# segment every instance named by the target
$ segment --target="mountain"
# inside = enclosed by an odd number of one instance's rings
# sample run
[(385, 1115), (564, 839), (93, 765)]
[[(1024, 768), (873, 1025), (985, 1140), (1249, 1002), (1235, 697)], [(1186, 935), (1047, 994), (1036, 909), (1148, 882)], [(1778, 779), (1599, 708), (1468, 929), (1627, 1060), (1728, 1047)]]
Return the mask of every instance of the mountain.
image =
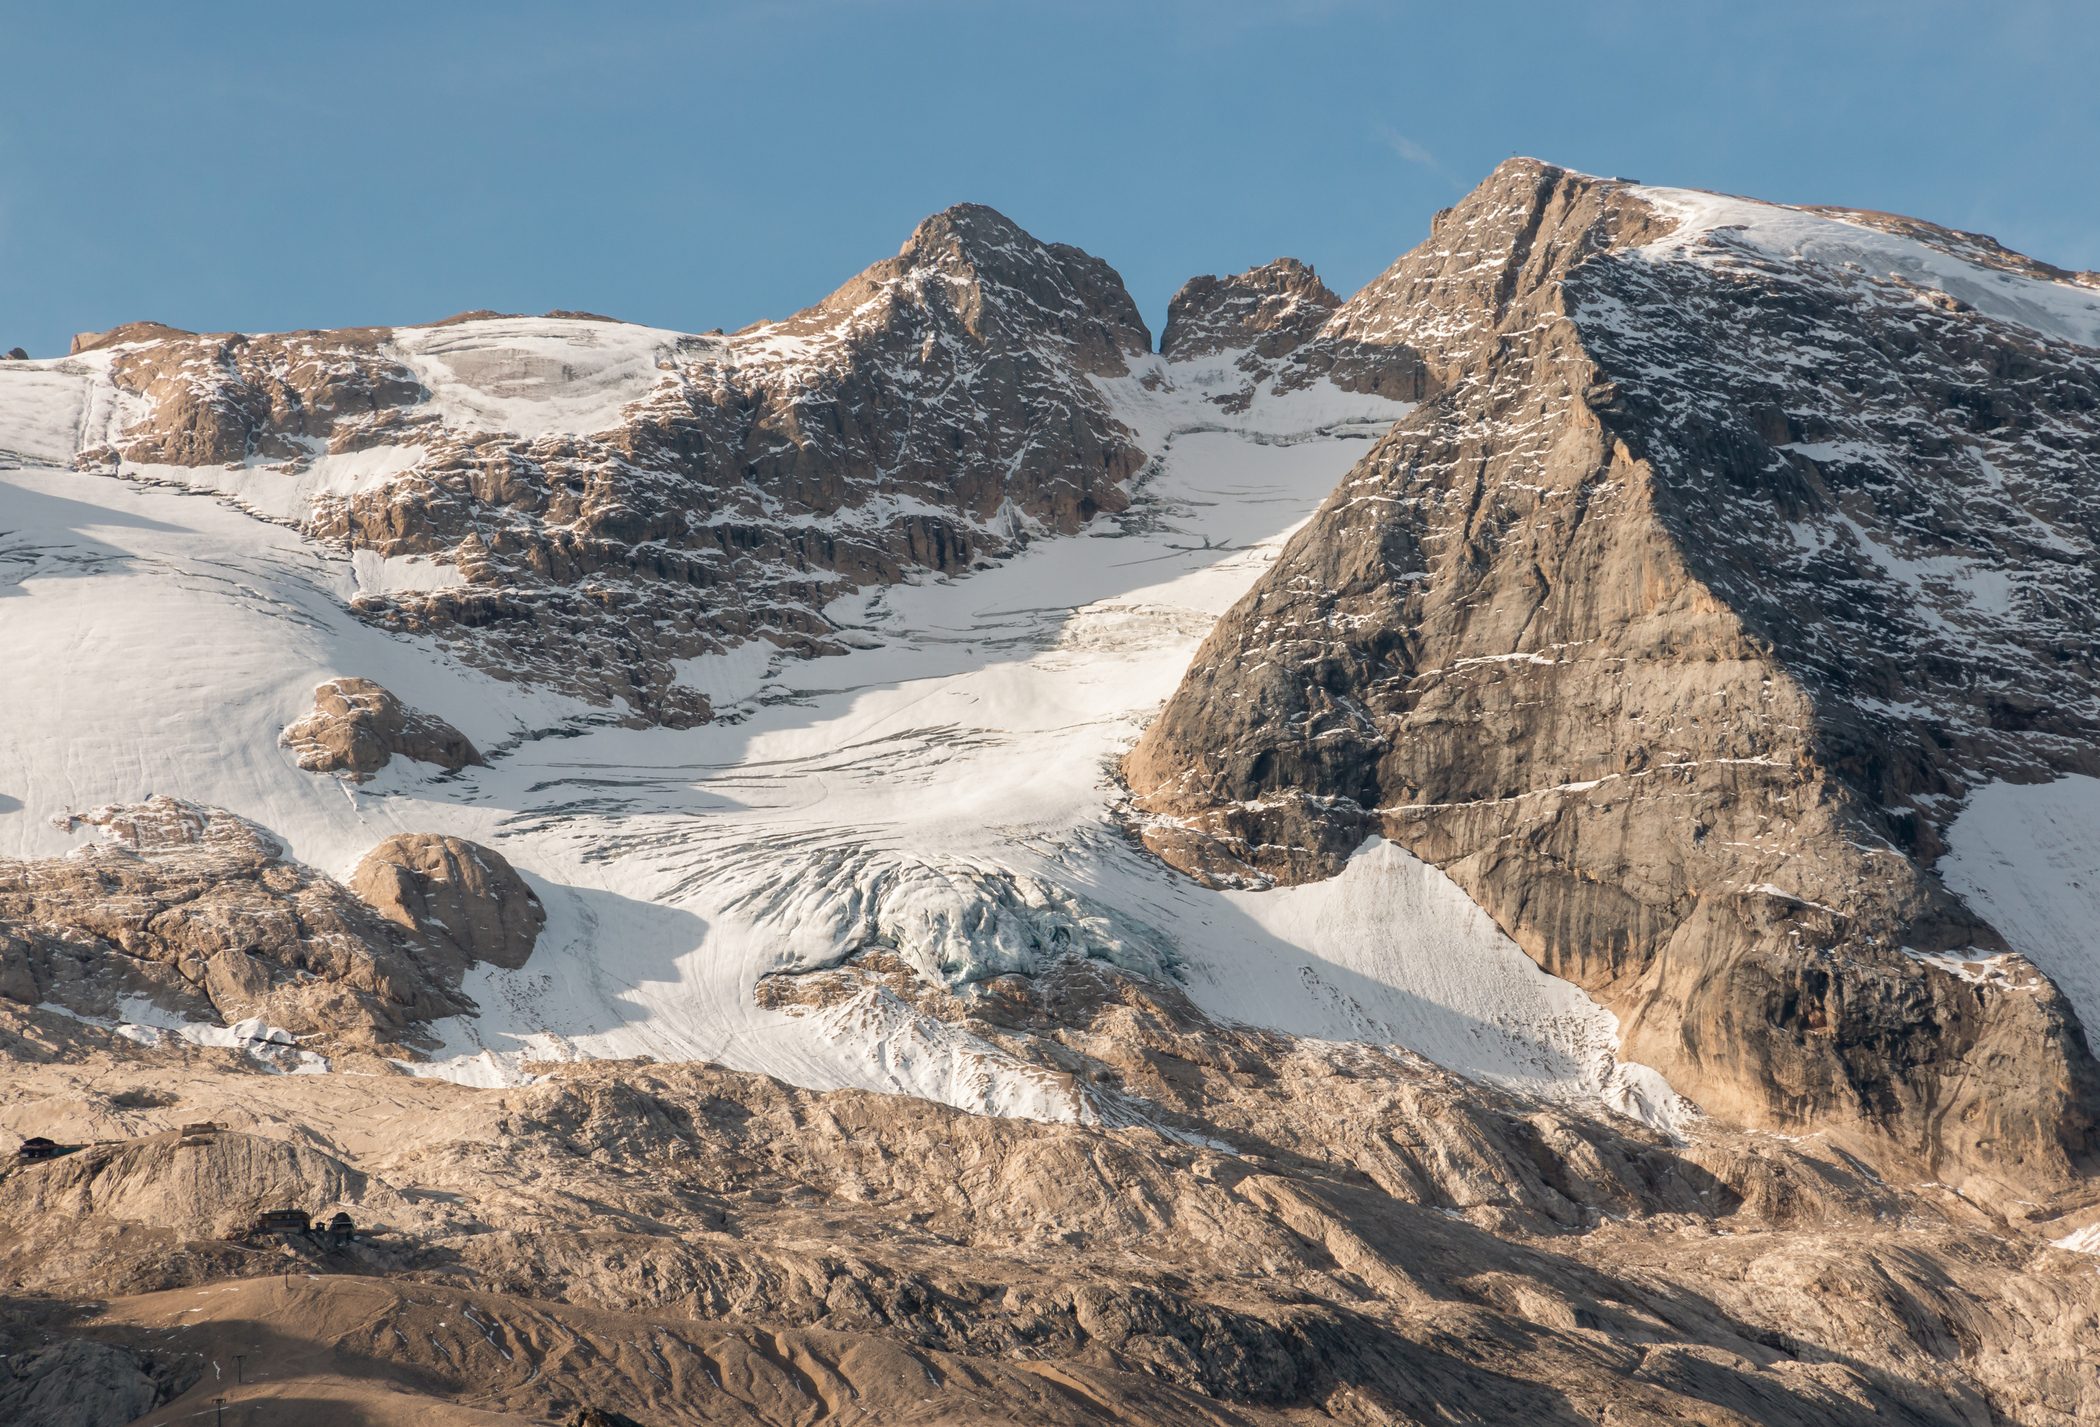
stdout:
[(2088, 498), (2100, 404), (2100, 288), (1928, 224), (1639, 188), (1518, 162), (1440, 219), (1434, 236), (1330, 317), (1326, 330), (1375, 330), (1421, 355), (1433, 394), (1370, 452), (1199, 652), (1188, 678), (1127, 762), (1152, 847), (1213, 878), (1330, 876), (1367, 836), (1386, 836), (1450, 873), (1540, 965), (1585, 987), (1622, 1017), (1629, 1050), (1712, 1111), (1781, 1130), (1861, 1128), (1885, 1134), (1933, 1172), (2052, 1179), (2088, 1165), (2100, 1085), (2074, 1006), (2040, 974), (2091, 957), (2081, 939), (2013, 948), (1938, 872), (1959, 812), (1978, 789), (2092, 778), (2100, 752), (2100, 519)]
[(344, 1423), (949, 1421), (1253, 1423), (2075, 1423), (2100, 1414), (2090, 1001), (2100, 865), (2092, 647), (2100, 282), (1909, 218), (1754, 203), (1511, 161), (1375, 282), (1346, 300), (1291, 258), (1184, 286), (1157, 350), (1111, 269), (971, 205), (932, 217), (889, 259), (790, 320), (694, 337), (573, 313), (322, 333), (199, 336), (144, 324), (82, 337), (68, 357), (0, 364), (0, 946), (0, 1123), (27, 1152), (0, 1166), (0, 1419), (90, 1427), (249, 1411)]
[(355, 610), (384, 629), (431, 634), (477, 667), (573, 692), (635, 718), (686, 724), (710, 715), (706, 692), (679, 681), (678, 660), (723, 654), (756, 638), (800, 652), (840, 648), (825, 605), (916, 571), (956, 574), (1044, 533), (1071, 533), (1100, 511), (1121, 509), (1142, 454), (1086, 378), (1119, 373), (1152, 343), (1134, 304), (1108, 266), (1065, 245), (1042, 245), (989, 208), (964, 204), (926, 220), (899, 252), (796, 316), (727, 335), (688, 336), (572, 313), (520, 319), (475, 312), (424, 328), (202, 336), (141, 324), (75, 339), (83, 390), (83, 465), (116, 461), (134, 477), (220, 490), (342, 552), (364, 555)]

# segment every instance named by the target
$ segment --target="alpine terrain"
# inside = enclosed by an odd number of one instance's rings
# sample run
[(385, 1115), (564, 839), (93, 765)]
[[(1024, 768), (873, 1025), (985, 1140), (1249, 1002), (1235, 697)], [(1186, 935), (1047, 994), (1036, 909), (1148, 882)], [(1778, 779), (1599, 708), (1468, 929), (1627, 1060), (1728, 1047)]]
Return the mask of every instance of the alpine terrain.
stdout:
[(952, 207), (814, 307), (733, 333), (680, 334), (575, 311), (252, 336), (131, 323), (0, 375), (0, 1422), (75, 1427), (145, 1424), (890, 1424), (2074, 1424), (2100, 1412), (2100, 590), (2100, 282), (1923, 220), (1643, 186), (1511, 159), (1353, 297), (1292, 259), (1182, 287), (1157, 345), (1115, 271), (978, 205)]

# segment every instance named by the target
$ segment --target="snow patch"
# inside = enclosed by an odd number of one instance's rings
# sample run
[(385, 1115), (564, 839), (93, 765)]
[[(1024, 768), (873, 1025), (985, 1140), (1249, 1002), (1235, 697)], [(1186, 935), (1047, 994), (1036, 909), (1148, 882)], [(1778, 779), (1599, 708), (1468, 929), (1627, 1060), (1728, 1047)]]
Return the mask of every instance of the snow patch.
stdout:
[(2100, 1035), (2100, 778), (2072, 776), (2041, 784), (1990, 783), (1976, 790), (1947, 831), (1948, 850), (1937, 868), (1944, 882), (2065, 993), (2091, 1038)]
[(510, 432), (523, 437), (594, 434), (616, 425), (621, 408), (643, 396), (667, 377), (658, 364), (682, 340), (679, 333), (622, 323), (574, 319), (522, 317), (476, 320), (435, 327), (397, 330), (390, 347), (431, 393), (431, 403), (446, 424), (456, 429)]
[(120, 1005), (118, 1019), (107, 1024), (117, 1035), (141, 1045), (156, 1046), (171, 1038), (196, 1046), (235, 1049), (275, 1073), (322, 1074), (332, 1068), (328, 1058), (298, 1048), (298, 1038), (285, 1028), (272, 1026), (259, 1017), (242, 1019), (229, 1025), (217, 1026), (176, 1016), (143, 997), (127, 997)]
[(725, 651), (672, 661), (676, 683), (705, 695), (716, 717), (759, 696), (782, 652), (764, 639), (750, 639)]

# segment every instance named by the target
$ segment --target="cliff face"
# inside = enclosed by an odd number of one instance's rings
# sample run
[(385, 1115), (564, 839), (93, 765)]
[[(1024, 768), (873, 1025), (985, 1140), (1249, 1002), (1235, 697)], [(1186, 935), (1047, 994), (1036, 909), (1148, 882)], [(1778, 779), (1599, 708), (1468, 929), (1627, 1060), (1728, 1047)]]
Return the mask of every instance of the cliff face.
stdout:
[(2092, 613), (2100, 604), (2100, 516), (2090, 502), (2100, 381), (2081, 285), (1972, 238), (1906, 220), (1832, 216), (1606, 182), (1514, 160), (1437, 223), (1430, 239), (1330, 318), (1322, 338), (1405, 346), (1421, 358), (1428, 398), (1359, 464), (1253, 591), (1222, 621), (1126, 764), (1148, 844), (1179, 867), (1212, 880), (1326, 877), (1367, 835), (1382, 834), (1445, 869), (1546, 969), (1583, 985), (1621, 1015), (1627, 1056), (1653, 1064), (1711, 1112), (1750, 1125), (1863, 1131), (1940, 1167), (2049, 1180), (2089, 1154), (2100, 1081), (2070, 1005), (1934, 876), (1941, 835), (1967, 791), (1994, 777), (2029, 782), (2093, 769), (2100, 705)]
[(116, 458), (149, 477), (193, 480), (174, 468), (239, 467), (239, 494), (331, 544), (424, 568), (411, 580), (374, 579), (357, 608), (385, 627), (433, 634), (473, 662), (676, 725), (709, 716), (705, 695), (678, 682), (674, 662), (760, 637), (807, 654), (840, 648), (822, 606), (843, 595), (919, 572), (951, 573), (1128, 504), (1125, 484), (1146, 458), (1089, 378), (1120, 373), (1151, 339), (1114, 270), (1074, 248), (1039, 242), (989, 208), (963, 204), (924, 221), (901, 250), (796, 317), (727, 335), (687, 336), (572, 314), (520, 320), (475, 313), (427, 328), (200, 337), (142, 323), (75, 344), (84, 352), (104, 348), (124, 415), (110, 445), (82, 453), (90, 463)]

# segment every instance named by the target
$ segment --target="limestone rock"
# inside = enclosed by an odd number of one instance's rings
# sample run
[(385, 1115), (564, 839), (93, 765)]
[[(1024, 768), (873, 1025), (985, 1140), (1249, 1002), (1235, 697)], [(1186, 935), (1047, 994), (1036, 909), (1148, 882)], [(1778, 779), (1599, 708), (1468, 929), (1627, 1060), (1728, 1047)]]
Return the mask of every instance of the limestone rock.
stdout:
[(1416, 401), (1427, 391), (1430, 382), (1421, 355), (1387, 325), (1362, 321), (1359, 299), (1344, 303), (1301, 261), (1285, 258), (1231, 277), (1198, 277), (1185, 284), (1173, 299), (1160, 351), (1172, 363), (1205, 363), (1230, 359), (1243, 384), (1211, 398), (1228, 411), (1244, 411), (1262, 391), (1289, 392), (1324, 380), (1350, 391), (1374, 392), (1398, 401)]
[(452, 771), (486, 762), (471, 741), (445, 721), (403, 705), (390, 691), (368, 679), (346, 677), (329, 680), (316, 687), (313, 712), (284, 729), (281, 741), (292, 750), (300, 767), (317, 772), (343, 772), (362, 779), (378, 771), (396, 754)]
[(152, 1365), (130, 1350), (84, 1338), (67, 1338), (23, 1353), (10, 1354), (0, 1369), (0, 1420), (39, 1427), (126, 1427), (158, 1406), (168, 1394)]
[(220, 1027), (258, 1017), (287, 1031), (366, 1043), (398, 1041), (415, 1021), (456, 1013), (471, 1004), (458, 996), (429, 950), (391, 925), (342, 885), (285, 856), (282, 847), (259, 826), (223, 811), (160, 796), (142, 804), (103, 808), (76, 820), (103, 829), (108, 838), (61, 858), (0, 861), (0, 978), (15, 999), (28, 1003), (55, 1002), (85, 1015), (113, 1017), (127, 997), (141, 996), (186, 1019)]
[(463, 839), (439, 834), (401, 834), (384, 840), (364, 856), (351, 876), (349, 887), (386, 919), (438, 951), (440, 963), (454, 976), (476, 962), (513, 970), (525, 964), (546, 917), (539, 899), (500, 853)]
[[(2084, 611), (2100, 606), (2100, 509), (2090, 501), (2100, 360), (2020, 324), (1920, 301), (1914, 286), (1733, 241), (1727, 229), (1670, 246), (1680, 215), (1639, 189), (1514, 160), (1437, 223), (1430, 239), (1336, 312), (1320, 340), (1378, 341), (1418, 353), (1431, 386), (1426, 402), (1380, 442), (1201, 648), (1181, 686), (1125, 763), (1147, 842), (1176, 865), (1214, 880), (1320, 878), (1375, 832), (1447, 870), (1547, 970), (1583, 985), (1622, 1017), (1625, 1056), (1656, 1066), (1704, 1108), (1744, 1124), (1858, 1134), (1959, 1178), (2049, 1184), (2091, 1160), (2100, 1075), (2067, 1002), (2031, 968), (1994, 982), (1962, 978), (1918, 954), (1990, 955), (2004, 944), (1933, 875), (1940, 834), (1968, 789), (1993, 776), (2032, 781), (2100, 766), (2100, 675)], [(1925, 570), (1991, 570), (2023, 592), (2002, 611)], [(1969, 240), (1916, 225), (1950, 252)]]
[(201, 1137), (173, 1131), (91, 1147), (10, 1175), (0, 1183), (0, 1200), (12, 1222), (99, 1218), (176, 1231), (197, 1238), (222, 1237), (244, 1230), (258, 1214), (271, 1209), (299, 1208), (326, 1218), (322, 1210), (396, 1203), (390, 1191), (369, 1185), (365, 1176), (326, 1153), (283, 1140), (219, 1129)]
[(114, 1019), (131, 997), (142, 997), (182, 1019), (214, 1028), (248, 1026), (271, 1042), (254, 1047), (264, 1060), (286, 1058), (296, 1036), (325, 1052), (372, 1048), (407, 1056), (424, 1035), (422, 1023), (473, 1009), (459, 988), (462, 972), (477, 962), (515, 969), (528, 957), (545, 916), (539, 900), (500, 854), (456, 837), (410, 833), (389, 838), (367, 853), (348, 887), (292, 859), (264, 829), (224, 811), (159, 797), (142, 804), (103, 808), (79, 820), (104, 829), (109, 839), (60, 858), (0, 861), (0, 992), (23, 1005), (55, 1004), (82, 1015)]
[[(911, 1097), (795, 1089), (767, 1077), (698, 1066), (595, 1063), (544, 1067), (534, 1083), (495, 1091), (407, 1077), (371, 1081), (188, 1073), (181, 1111), (116, 1111), (166, 1070), (151, 1064), (16, 1066), (6, 1119), (78, 1142), (98, 1116), (215, 1117), (275, 1128), (218, 1132), (218, 1153), (150, 1123), (101, 1130), (102, 1142), (55, 1162), (0, 1171), (0, 1311), (61, 1323), (90, 1301), (97, 1335), (193, 1363), (246, 1351), (266, 1319), (271, 1385), (439, 1422), (497, 1415), (562, 1422), (588, 1406), (644, 1422), (807, 1421), (814, 1402), (850, 1403), (869, 1420), (1280, 1426), (1312, 1420), (1609, 1422), (2070, 1427), (2100, 1406), (2087, 1346), (2100, 1314), (2092, 1259), (2045, 1246), (2080, 1191), (2000, 1214), (1944, 1190), (1882, 1181), (1827, 1143), (1701, 1128), (1679, 1145), (1629, 1124), (1555, 1112), (1376, 1048), (1308, 1043), (1216, 1025), (1138, 980), (1078, 965), (1032, 988), (1010, 986), (976, 1023), (1065, 1050), (1092, 1084), (1129, 1090), (1097, 1124), (1044, 1123), (967, 1115)], [(246, 1206), (327, 1196), (351, 1197), (370, 1235), (349, 1246), (202, 1236)]]
[(238, 334), (187, 335), (150, 324), (132, 324), (103, 335), (75, 339), (76, 352), (109, 345), (120, 348), (111, 371), (121, 387), (145, 399), (149, 416), (122, 437), (121, 453), (131, 461), (181, 465), (236, 464), (253, 457), (292, 459), (309, 453), (308, 442), (330, 440), (340, 424), (353, 424), (410, 405), (424, 394), (412, 370), (380, 349), (382, 331), (370, 329), (249, 336)]
[(1198, 276), (1186, 283), (1171, 300), (1159, 351), (1172, 362), (1225, 352), (1249, 352), (1263, 360), (1286, 356), (1316, 335), (1342, 301), (1304, 264), (1293, 258), (1281, 258), (1233, 277)]

